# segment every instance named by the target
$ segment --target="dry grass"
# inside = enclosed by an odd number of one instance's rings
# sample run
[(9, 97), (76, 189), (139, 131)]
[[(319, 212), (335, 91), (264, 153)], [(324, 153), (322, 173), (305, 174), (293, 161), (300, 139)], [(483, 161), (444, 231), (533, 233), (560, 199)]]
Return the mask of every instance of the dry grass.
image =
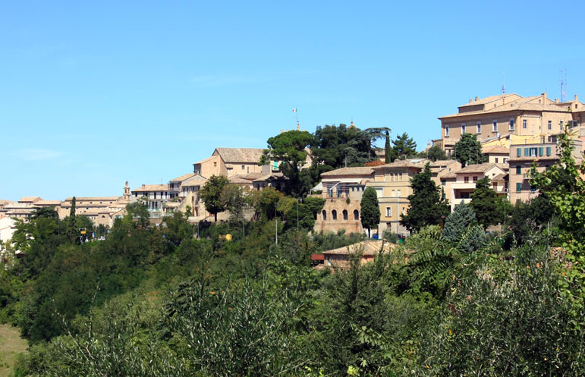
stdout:
[(26, 340), (22, 339), (18, 328), (8, 325), (0, 324), (0, 377), (6, 377), (10, 375), (15, 361), (16, 354), (26, 352), (28, 344)]

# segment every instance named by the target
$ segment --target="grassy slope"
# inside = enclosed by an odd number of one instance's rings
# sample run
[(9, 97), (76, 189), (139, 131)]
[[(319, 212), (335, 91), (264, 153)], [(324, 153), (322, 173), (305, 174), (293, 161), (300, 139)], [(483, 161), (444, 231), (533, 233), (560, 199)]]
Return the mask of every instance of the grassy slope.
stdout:
[(27, 341), (21, 338), (19, 329), (10, 325), (0, 324), (0, 377), (7, 377), (12, 372), (12, 368), (15, 361), (16, 354), (27, 351)]

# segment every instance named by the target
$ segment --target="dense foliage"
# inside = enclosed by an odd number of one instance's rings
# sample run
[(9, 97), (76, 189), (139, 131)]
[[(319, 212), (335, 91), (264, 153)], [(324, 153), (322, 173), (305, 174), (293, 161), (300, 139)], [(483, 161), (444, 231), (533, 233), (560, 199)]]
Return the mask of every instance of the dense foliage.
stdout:
[(486, 157), (482, 154), (482, 150), (481, 143), (477, 139), (477, 134), (464, 133), (454, 147), (454, 155), (456, 160), (460, 162), (464, 166), (475, 164), (479, 164), (487, 161)]

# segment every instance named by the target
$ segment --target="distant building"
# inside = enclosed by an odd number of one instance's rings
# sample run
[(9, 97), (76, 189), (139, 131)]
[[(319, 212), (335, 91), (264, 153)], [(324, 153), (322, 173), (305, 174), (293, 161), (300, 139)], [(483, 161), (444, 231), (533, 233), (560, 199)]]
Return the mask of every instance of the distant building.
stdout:
[(516, 94), (503, 94), (480, 99), (470, 99), (468, 104), (459, 106), (458, 113), (441, 117), (441, 139), (435, 140), (435, 144), (441, 146), (450, 156), (453, 152), (454, 146), (464, 133), (476, 134), (479, 141), (483, 142), (496, 139), (510, 135), (526, 138), (535, 137), (545, 137), (560, 133), (565, 126), (576, 127), (581, 124), (585, 113), (584, 106), (575, 95), (574, 101), (562, 102), (548, 99), (546, 93), (530, 97), (522, 97)]
[(163, 204), (170, 200), (170, 192), (168, 184), (144, 184), (141, 186), (132, 190), (131, 191), (131, 202), (135, 202), (139, 200), (144, 200), (150, 214), (151, 219), (160, 219), (163, 215)]

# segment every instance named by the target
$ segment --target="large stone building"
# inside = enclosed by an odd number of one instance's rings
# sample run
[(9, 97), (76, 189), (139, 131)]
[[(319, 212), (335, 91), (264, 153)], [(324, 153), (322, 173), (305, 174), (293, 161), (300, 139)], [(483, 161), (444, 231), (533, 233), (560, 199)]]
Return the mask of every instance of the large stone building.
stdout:
[(320, 196), (326, 201), (321, 212), (317, 214), (314, 230), (318, 232), (337, 232), (344, 229), (347, 233), (358, 233), (362, 231), (360, 215), (361, 208), (360, 204), (367, 182), (374, 180), (374, 169), (370, 167), (346, 167), (323, 173), (321, 176), (322, 180), (319, 186), (321, 192)]
[(546, 141), (548, 136), (560, 133), (566, 125), (575, 127), (581, 124), (585, 113), (584, 105), (578, 99), (576, 95), (573, 101), (563, 102), (548, 99), (546, 93), (537, 96), (527, 97), (522, 97), (516, 94), (504, 94), (481, 99), (477, 98), (464, 105), (458, 107), (458, 113), (441, 117), (441, 139), (435, 140), (435, 144), (440, 146), (451, 156), (454, 146), (464, 133), (472, 133), (477, 135), (478, 140), (487, 141), (511, 135), (527, 139), (526, 142), (531, 142), (530, 137), (539, 137)]

